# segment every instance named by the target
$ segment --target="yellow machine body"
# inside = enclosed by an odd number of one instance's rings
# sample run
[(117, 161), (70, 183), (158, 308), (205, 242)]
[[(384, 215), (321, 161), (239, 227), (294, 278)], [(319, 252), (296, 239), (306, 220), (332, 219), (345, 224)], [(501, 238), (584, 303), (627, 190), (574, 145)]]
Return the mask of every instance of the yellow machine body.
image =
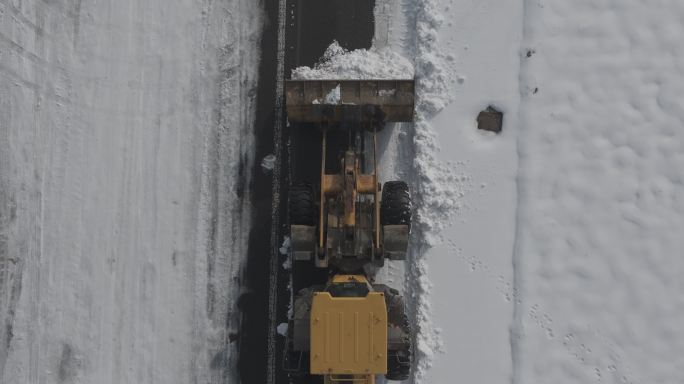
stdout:
[[(383, 292), (369, 292), (366, 297), (333, 297), (329, 292), (316, 292), (313, 297), (310, 320), (310, 370), (312, 374), (325, 375), (330, 382), (351, 382), (371, 383), (375, 374), (385, 374), (387, 370), (387, 350), (388, 346), (387, 323), (387, 309)], [(332, 284), (353, 280), (368, 283), (363, 276), (351, 275), (338, 275), (333, 278)]]

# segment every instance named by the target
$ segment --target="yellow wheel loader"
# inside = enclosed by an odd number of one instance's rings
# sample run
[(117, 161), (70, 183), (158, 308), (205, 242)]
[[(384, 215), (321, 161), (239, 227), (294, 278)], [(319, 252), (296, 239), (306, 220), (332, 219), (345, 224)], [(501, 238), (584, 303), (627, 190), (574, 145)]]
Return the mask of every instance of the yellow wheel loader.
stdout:
[[(290, 235), (294, 260), (312, 260), (319, 269), (333, 267), (345, 272), (357, 271), (369, 265), (382, 266), (384, 259), (404, 260), (409, 237), (411, 208), (408, 185), (402, 181), (387, 182), (382, 189), (377, 167), (377, 131), (383, 128), (386, 122), (407, 122), (413, 120), (414, 98), (414, 80), (379, 80), (367, 81), (345, 80), (320, 81), (312, 80), (290, 80), (285, 83), (286, 106), (289, 123), (315, 123), (321, 132), (320, 180), (292, 184), (289, 199)], [(327, 164), (327, 139), (329, 131), (348, 132), (348, 148), (338, 157), (338, 164)]]
[[(321, 139), (320, 176), (317, 180), (295, 183), (290, 186), (288, 202), (291, 258), (296, 262), (312, 262), (316, 268), (328, 270), (329, 279), (325, 285), (308, 287), (297, 292), (289, 325), (285, 364), (286, 370), (307, 375), (320, 375), (325, 383), (375, 383), (376, 375), (383, 375), (392, 380), (404, 380), (409, 377), (411, 362), (411, 334), (402, 299), (399, 292), (384, 285), (372, 284), (376, 268), (383, 265), (385, 259), (405, 260), (411, 224), (411, 203), (408, 185), (402, 181), (392, 181), (381, 184), (377, 164), (377, 133), (388, 122), (409, 122), (413, 120), (414, 98), (414, 80), (290, 80), (285, 82), (286, 108), (289, 122), (320, 131)], [(341, 132), (347, 143), (336, 157), (328, 153), (328, 135), (334, 133), (339, 137)]]
[(411, 333), (402, 298), (397, 291), (381, 284), (372, 284), (362, 275), (340, 275), (333, 276), (325, 287), (314, 287), (303, 289), (297, 294), (294, 305), (293, 319), (289, 322), (287, 347), (289, 352), (287, 365), (290, 371), (313, 375), (322, 375), (327, 382), (356, 383), (375, 383), (375, 375), (382, 375), (391, 380), (404, 380), (409, 377), (411, 364)]

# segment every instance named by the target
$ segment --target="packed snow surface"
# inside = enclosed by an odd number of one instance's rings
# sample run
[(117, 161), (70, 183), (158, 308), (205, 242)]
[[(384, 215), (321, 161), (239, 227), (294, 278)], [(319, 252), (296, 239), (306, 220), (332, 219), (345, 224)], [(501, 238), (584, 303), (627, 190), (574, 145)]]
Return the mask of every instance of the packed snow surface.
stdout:
[(250, 224), (249, 203), (250, 173), (254, 163), (252, 128), (262, 17), (258, 2), (237, 0), (211, 1), (154, 0), (0, 1), (0, 341), (0, 383), (235, 383), (237, 353), (229, 335), (237, 330), (238, 314), (235, 304)]
[(312, 68), (304, 66), (293, 69), (291, 75), (291, 79), (300, 80), (347, 79), (351, 80), (360, 79), (412, 79), (414, 74), (413, 66), (409, 60), (389, 49), (361, 49), (349, 51), (340, 46), (335, 40), (326, 50), (320, 62)]
[(684, 2), (625, 0), (614, 2), (580, 0), (571, 2), (526, 2), (525, 27), (521, 92), (523, 96), (519, 137), (520, 167), (519, 243), (514, 257), (520, 300), (515, 325), (521, 337), (513, 352), (520, 357), (516, 383), (542, 382), (661, 383), (665, 384), (684, 383), (684, 235), (684, 102), (684, 52), (681, 41), (684, 32)]
[(339, 84), (329, 92), (326, 96), (324, 100), (325, 104), (332, 105), (334, 105), (339, 104), (341, 96), (340, 93), (340, 86)]

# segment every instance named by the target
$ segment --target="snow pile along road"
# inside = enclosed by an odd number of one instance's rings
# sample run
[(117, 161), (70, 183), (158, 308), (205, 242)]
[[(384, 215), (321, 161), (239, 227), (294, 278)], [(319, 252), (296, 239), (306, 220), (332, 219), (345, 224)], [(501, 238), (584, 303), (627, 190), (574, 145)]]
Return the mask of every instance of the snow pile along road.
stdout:
[[(517, 170), (516, 133), (518, 103), (519, 51), (522, 15), (519, 3), (490, 0), (477, 1), (419, 0), (408, 2), (386, 0), (380, 2), (380, 9), (391, 14), (377, 19), (389, 19), (387, 43), (415, 60), (417, 88), (416, 121), (412, 130), (414, 153), (412, 160), (419, 230), (407, 275), (407, 285), (414, 308), (418, 357), (414, 383), (463, 381), (472, 382), (507, 382), (511, 374), (511, 363), (509, 330), (513, 311), (511, 301), (506, 299), (512, 280), (511, 256), (514, 242), (516, 193), (515, 178)], [(477, 131), (477, 114), (491, 105), (505, 112), (503, 133), (497, 135)]]
[[(394, 133), (385, 131), (381, 140), (384, 150), (382, 168), (411, 181), (414, 204), (414, 224), (412, 234), (410, 258), (405, 273), (405, 292), (416, 332), (414, 379), (416, 383), (452, 380), (456, 362), (467, 354), (456, 351), (446, 357), (442, 356), (438, 373), (430, 373), (441, 352), (448, 352), (443, 343), (452, 341), (458, 336), (455, 331), (466, 328), (454, 327), (456, 314), (461, 312), (452, 301), (475, 290), (455, 278), (459, 269), (455, 262), (458, 257), (441, 247), (444, 238), (453, 239), (456, 235), (455, 220), (464, 209), (464, 198), (473, 189), (473, 179), (466, 164), (468, 159), (459, 128), (472, 105), (461, 102), (454, 106), (436, 125), (435, 121), (455, 97), (464, 80), (455, 73), (455, 48), (445, 45), (443, 15), (450, 6), (434, 0), (424, 0), (407, 2), (386, 0), (376, 3), (376, 30), (388, 35), (376, 36), (376, 43), (397, 51), (412, 59), (415, 65), (416, 93), (415, 122), (398, 126)], [(470, 360), (478, 365), (492, 355)], [(481, 380), (465, 374), (465, 380)], [(480, 62), (479, 70), (486, 67), (487, 62)], [(506, 318), (505, 310), (503, 318), (498, 312), (496, 319)], [(390, 158), (393, 164), (387, 164), (385, 158)], [(490, 378), (495, 381), (501, 376), (495, 375)], [(508, 342), (504, 333), (502, 340)], [(503, 156), (511, 152), (504, 150)], [(456, 13), (457, 6), (450, 13)]]
[(351, 80), (360, 79), (412, 79), (414, 75), (413, 65), (404, 57), (388, 49), (361, 49), (350, 51), (345, 50), (335, 40), (326, 50), (320, 62), (312, 68), (304, 66), (293, 69), (290, 77), (294, 80), (302, 80), (347, 79)]

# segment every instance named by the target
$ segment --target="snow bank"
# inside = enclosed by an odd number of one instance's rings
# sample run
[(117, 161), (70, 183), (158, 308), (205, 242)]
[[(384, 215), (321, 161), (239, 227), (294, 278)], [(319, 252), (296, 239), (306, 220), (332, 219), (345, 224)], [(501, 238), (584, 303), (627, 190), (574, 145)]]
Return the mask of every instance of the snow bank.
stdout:
[[(424, 256), (429, 249), (441, 242), (441, 231), (451, 224), (462, 207), (462, 200), (467, 190), (471, 189), (471, 179), (462, 169), (462, 165), (457, 161), (440, 159), (440, 139), (431, 123), (432, 119), (447, 106), (454, 96), (457, 77), (453, 68), (447, 64), (454, 58), (445, 53), (439, 42), (438, 31), (441, 25), (438, 2), (430, 0), (406, 2), (383, 0), (376, 2), (376, 45), (399, 51), (414, 62), (416, 85), (416, 102), (414, 123), (409, 126), (400, 124), (380, 134), (381, 148), (386, 148), (381, 164), (382, 172), (398, 175), (411, 181), (414, 206), (414, 223), (412, 233), (410, 259), (407, 265), (404, 291), (416, 332), (414, 382), (419, 383), (430, 381), (427, 376), (436, 354), (443, 350), (443, 335), (435, 326), (430, 294), (433, 284), (428, 270), (429, 266)], [(389, 270), (387, 278), (396, 279)]]
[[(518, 3), (489, 0), (474, 1), (415, 1), (404, 13), (415, 18), (416, 28), (406, 28), (408, 33), (415, 32), (416, 77), (419, 81), (418, 88), (417, 122), (414, 126), (415, 168), (418, 211), (424, 245), (414, 252), (410, 274), (410, 287), (416, 298), (416, 316), (420, 332), (418, 336), (420, 354), (415, 379), (416, 383), (463, 381), (470, 382), (508, 382), (512, 371), (509, 330), (513, 313), (512, 302), (506, 300), (501, 281), (512, 281), (511, 257), (514, 244), (517, 164), (516, 131), (519, 100), (518, 83), (522, 12)], [(504, 112), (504, 130), (499, 134), (484, 134), (477, 130), (476, 116), (489, 105), (493, 105)], [(474, 273), (481, 265), (485, 273)]]
[(407, 280), (407, 295), (412, 298), (410, 303), (416, 334), (416, 365), (414, 371), (414, 382), (419, 383), (428, 382), (427, 375), (437, 353), (443, 350), (441, 331), (435, 325), (430, 294), (433, 286), (429, 272), (429, 264), (424, 257), (428, 249), (440, 242), (440, 231), (451, 222), (461, 206), (461, 202), (468, 179), (466, 175), (460, 173), (454, 163), (444, 163), (437, 158), (440, 150), (439, 140), (430, 120), (449, 103), (453, 96), (455, 76), (445, 64), (447, 60), (439, 44), (438, 32), (442, 21), (439, 15), (438, 2), (431, 0), (419, 0), (404, 6), (411, 16), (407, 30), (416, 33), (410, 40), (413, 44), (405, 48), (414, 61), (416, 80), (416, 107), (412, 134), (413, 142), (413, 191), (415, 226)]
[(304, 66), (293, 69), (291, 75), (292, 79), (306, 80), (323, 79), (412, 79), (414, 75), (413, 65), (404, 57), (388, 49), (361, 49), (349, 51), (340, 46), (337, 41), (333, 41), (324, 54), (319, 63), (312, 68)]

